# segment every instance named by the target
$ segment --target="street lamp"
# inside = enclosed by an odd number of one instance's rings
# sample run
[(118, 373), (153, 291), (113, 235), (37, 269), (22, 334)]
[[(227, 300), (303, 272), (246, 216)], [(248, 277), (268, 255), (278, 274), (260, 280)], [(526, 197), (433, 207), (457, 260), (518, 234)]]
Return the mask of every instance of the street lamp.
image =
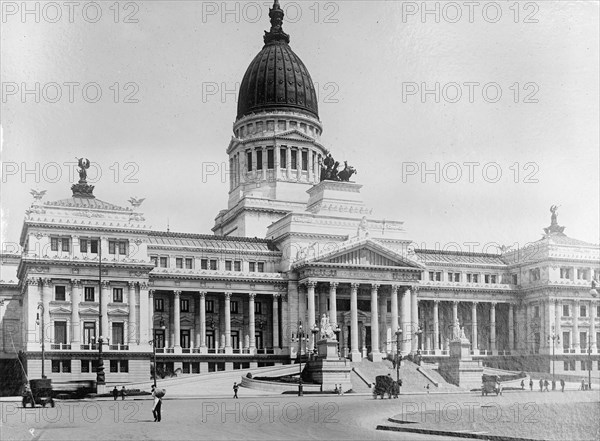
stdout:
[[(152, 331), (153, 333), (153, 340), (150, 341), (149, 344), (152, 344), (153, 350), (153, 382), (155, 389), (157, 385), (157, 372), (156, 349), (156, 335), (154, 327)], [(160, 329), (164, 330), (165, 328), (165, 324), (164, 320), (161, 314), (161, 318), (159, 324)]]
[(548, 336), (548, 342), (552, 341), (552, 376), (553, 388), (555, 385), (555, 344), (560, 344), (560, 336), (556, 334), (555, 333), (555, 329), (553, 325), (552, 328), (552, 334)]
[(299, 372), (298, 395), (299, 397), (303, 396), (302, 370), (302, 343), (305, 338), (306, 334), (304, 330), (302, 325), (302, 321), (299, 321), (298, 328), (298, 333), (296, 339), (292, 338), (292, 341), (298, 340), (298, 346)]
[(400, 353), (401, 351), (401, 345), (402, 339), (401, 339), (403, 332), (400, 328), (398, 328), (395, 333), (396, 337), (396, 365), (397, 381), (399, 385), (399, 370), (401, 359), (402, 358)]
[[(44, 319), (45, 309), (42, 303), (39, 303), (37, 309), (42, 309), (41, 330), (41, 347), (42, 363), (42, 367), (41, 371), (42, 379), (46, 379), (45, 372), (45, 329)], [(38, 312), (36, 318), (36, 324), (40, 326), (40, 317)]]

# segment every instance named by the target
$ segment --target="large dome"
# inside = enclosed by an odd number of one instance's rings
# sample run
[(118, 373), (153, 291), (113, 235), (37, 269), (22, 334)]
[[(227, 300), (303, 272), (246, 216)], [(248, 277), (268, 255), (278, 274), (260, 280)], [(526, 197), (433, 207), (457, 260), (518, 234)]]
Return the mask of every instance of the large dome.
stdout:
[(289, 37), (281, 28), (283, 13), (277, 0), (274, 5), (270, 12), (272, 26), (270, 32), (266, 32), (264, 37), (265, 45), (248, 67), (241, 84), (239, 93), (237, 119), (252, 113), (277, 110), (290, 110), (304, 112), (319, 119), (316, 93), (313, 82), (304, 64), (289, 46)]

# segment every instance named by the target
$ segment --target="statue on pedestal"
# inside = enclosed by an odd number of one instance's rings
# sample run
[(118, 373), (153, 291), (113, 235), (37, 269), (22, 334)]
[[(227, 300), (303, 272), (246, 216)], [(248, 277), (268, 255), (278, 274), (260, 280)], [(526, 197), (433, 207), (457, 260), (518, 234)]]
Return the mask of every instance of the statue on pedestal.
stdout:
[(336, 336), (332, 326), (329, 319), (325, 313), (322, 316), (320, 326), (320, 338), (323, 339), (337, 341)]

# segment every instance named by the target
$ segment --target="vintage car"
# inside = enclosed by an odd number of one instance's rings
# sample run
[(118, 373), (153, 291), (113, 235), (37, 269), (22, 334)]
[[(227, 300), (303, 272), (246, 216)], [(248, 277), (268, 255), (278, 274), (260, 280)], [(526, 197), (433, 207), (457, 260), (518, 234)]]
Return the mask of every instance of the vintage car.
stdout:
[(88, 394), (92, 394), (96, 392), (96, 381), (92, 380), (76, 380), (62, 383), (56, 383), (53, 385), (54, 397), (60, 399), (84, 399)]
[(390, 375), (381, 375), (376, 377), (376, 381), (375, 385), (373, 389), (373, 396), (375, 399), (380, 395), (382, 400), (387, 392), (389, 398), (398, 398), (399, 388), (402, 384), (401, 380), (398, 382), (394, 380)]
[(55, 404), (53, 397), (53, 392), (51, 379), (32, 379), (30, 382), (30, 389), (24, 389), (22, 403), (24, 408), (29, 402), (33, 408), (38, 404), (41, 404), (43, 408), (49, 403), (53, 408)]
[(501, 394), (502, 388), (500, 384), (499, 377), (496, 375), (482, 375), (482, 397), (483, 395), (487, 396), (490, 393), (494, 393), (497, 395)]

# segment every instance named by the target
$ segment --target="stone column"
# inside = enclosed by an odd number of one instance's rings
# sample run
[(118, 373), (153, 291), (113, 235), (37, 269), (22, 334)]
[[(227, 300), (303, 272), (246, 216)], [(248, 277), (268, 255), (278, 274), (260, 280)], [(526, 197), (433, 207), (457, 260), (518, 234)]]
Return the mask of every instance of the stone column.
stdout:
[(81, 298), (82, 284), (80, 280), (76, 279), (72, 280), (71, 289), (71, 337), (70, 342), (71, 340), (72, 349), (79, 349), (79, 347), (73, 347), (80, 344), (81, 338), (81, 326), (79, 316), (79, 305)]
[(101, 317), (102, 331), (100, 336), (104, 337), (104, 341), (106, 344), (106, 337), (111, 338), (111, 331), (109, 327), (108, 306), (110, 293), (109, 295), (110, 284), (109, 281), (103, 280), (102, 282), (100, 299)]
[(579, 301), (575, 300), (573, 308), (573, 346), (577, 353), (579, 352), (580, 348), (579, 324)]
[(180, 333), (181, 315), (180, 317), (181, 310), (180, 301), (181, 291), (177, 289), (174, 293), (174, 307), (173, 311), (174, 331), (174, 348), (176, 352), (181, 350), (180, 338), (181, 332)]
[(379, 323), (379, 330), (378, 328), (379, 336), (379, 340), (380, 344), (379, 349), (382, 354), (387, 353), (387, 298), (385, 294), (380, 295), (378, 290), (378, 301)]
[(514, 340), (515, 342), (514, 325), (514, 304), (511, 302), (509, 302), (508, 307), (509, 307), (508, 314), (508, 328), (509, 336), (508, 334), (509, 342), (508, 348), (511, 352), (515, 349)]
[(472, 307), (471, 311), (472, 319), (472, 334), (471, 338), (472, 348), (473, 352), (478, 350), (478, 337), (477, 314), (477, 308), (478, 302), (472, 302)]
[(397, 351), (396, 333), (398, 329), (398, 293), (399, 285), (392, 285), (390, 295), (391, 299), (391, 330), (392, 338), (396, 344), (393, 344), (392, 351), (395, 354)]
[(452, 326), (454, 327), (458, 319), (458, 301), (453, 301), (452, 304)]
[(135, 315), (135, 293), (136, 283), (131, 280), (128, 284), (128, 337), (127, 341), (130, 346), (136, 343), (137, 337), (137, 333)]
[(256, 293), (249, 293), (249, 350), (250, 354), (256, 354), (255, 330), (255, 299)]
[(148, 344), (154, 340), (154, 322), (153, 318), (154, 310), (154, 290), (148, 290), (148, 285), (143, 281), (140, 285), (140, 344)]
[(330, 306), (329, 311), (329, 317), (331, 325), (334, 330), (337, 328), (337, 311), (336, 298), (338, 282), (330, 282), (329, 302)]
[(379, 331), (378, 308), (378, 284), (372, 284), (371, 287), (371, 350), (370, 357), (373, 362), (377, 361), (381, 361), (381, 355), (379, 351)]
[(231, 318), (230, 303), (232, 292), (225, 292), (224, 312), (225, 316), (225, 353), (229, 354), (233, 353), (231, 342)]
[(206, 353), (206, 291), (201, 291), (199, 301), (200, 324), (200, 328), (199, 345), (201, 349), (201, 353)]
[(591, 309), (589, 315), (590, 317), (590, 326), (591, 348), (591, 352), (596, 354), (597, 350), (597, 339), (595, 323), (597, 312), (596, 301), (592, 300), (591, 299), (589, 308)]
[(490, 307), (490, 344), (492, 352), (492, 353), (496, 353), (497, 351), (496, 338), (496, 316), (495, 314), (496, 302), (491, 302)]
[[(561, 318), (562, 310), (561, 312), (562, 306), (560, 300), (555, 300), (555, 306), (554, 329), (554, 334), (558, 336), (562, 339), (562, 335)], [(554, 342), (555, 347), (557, 350), (560, 346), (560, 342), (559, 339), (555, 339)]]
[(434, 333), (433, 338), (433, 342), (435, 354), (437, 354), (440, 348), (439, 339), (439, 300), (433, 300), (433, 331)]
[(532, 342), (533, 337), (531, 333), (531, 321), (529, 315), (531, 311), (529, 307), (526, 303), (523, 307), (524, 309), (525, 331), (526, 333), (524, 341), (524, 348), (525, 352), (529, 352), (532, 346), (531, 342)]
[(357, 283), (351, 283), (351, 296), (350, 300), (351, 314), (351, 359), (353, 362), (357, 362), (361, 360), (361, 354), (359, 350), (358, 325), (358, 316), (357, 299), (357, 295), (359, 284)]
[(279, 343), (279, 309), (278, 307), (279, 293), (273, 294), (272, 306), (273, 312), (272, 316), (273, 324), (272, 322), (273, 342), (273, 349), (279, 348), (280, 344)]
[[(309, 281), (307, 284), (308, 308), (308, 322), (306, 327), (306, 331), (310, 337), (309, 338), (308, 350), (309, 352), (313, 351), (315, 342), (314, 341), (314, 336), (311, 330), (316, 324), (315, 317), (315, 287), (317, 282), (313, 281)], [(288, 151), (289, 154), (289, 148)]]
[(402, 355), (406, 355), (410, 353), (411, 347), (411, 336), (412, 336), (410, 315), (411, 313), (411, 295), (410, 288), (406, 288), (402, 294), (401, 301), (401, 324), (402, 336), (401, 349)]
[(419, 336), (415, 333), (419, 329), (418, 306), (418, 301), (416, 287), (411, 292), (411, 327), (412, 331), (411, 338), (412, 336), (411, 348), (412, 352), (416, 352), (419, 348)]
[(287, 147), (286, 157), (286, 161), (287, 179), (291, 179), (291, 161), (292, 163), (291, 152), (292, 151), (291, 147)]

